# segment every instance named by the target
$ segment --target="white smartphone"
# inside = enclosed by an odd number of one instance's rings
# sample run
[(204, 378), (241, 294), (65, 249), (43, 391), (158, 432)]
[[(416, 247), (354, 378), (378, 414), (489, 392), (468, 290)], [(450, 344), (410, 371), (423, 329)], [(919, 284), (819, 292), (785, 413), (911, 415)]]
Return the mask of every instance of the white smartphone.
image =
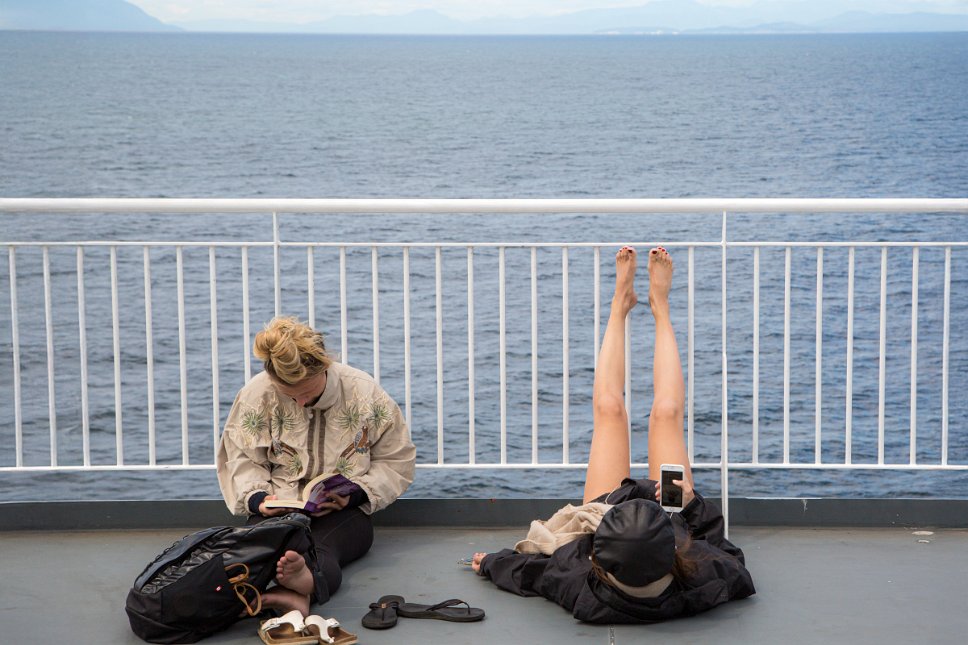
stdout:
[(673, 464), (662, 464), (660, 467), (660, 504), (664, 510), (671, 512), (677, 512), (682, 510), (683, 506), (683, 492), (681, 487), (673, 483), (673, 480), (683, 481), (685, 469), (683, 465)]

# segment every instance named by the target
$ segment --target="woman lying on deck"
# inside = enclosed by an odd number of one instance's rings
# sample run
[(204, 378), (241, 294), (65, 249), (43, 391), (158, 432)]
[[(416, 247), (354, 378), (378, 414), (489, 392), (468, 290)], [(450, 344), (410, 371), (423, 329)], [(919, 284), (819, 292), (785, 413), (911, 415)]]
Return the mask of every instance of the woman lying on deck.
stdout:
[[(756, 593), (741, 550), (724, 538), (722, 512), (695, 492), (683, 434), (684, 385), (678, 350), (671, 321), (668, 298), (674, 269), (670, 256), (661, 246), (649, 252), (649, 301), (656, 324), (654, 356), (654, 399), (649, 420), (648, 456), (650, 480), (630, 479), (630, 451), (624, 395), (626, 316), (637, 303), (634, 282), (636, 251), (626, 246), (616, 254), (616, 288), (595, 374), (593, 397), (594, 427), (582, 507), (567, 506), (547, 522), (534, 522), (529, 536), (512, 550), (474, 554), (472, 568), (503, 589), (525, 596), (541, 595), (570, 610), (576, 619), (593, 623), (643, 623), (696, 614), (728, 601)], [(668, 514), (657, 502), (659, 495), (657, 484), (661, 464), (683, 464), (683, 479), (674, 481), (683, 491), (682, 512)]]

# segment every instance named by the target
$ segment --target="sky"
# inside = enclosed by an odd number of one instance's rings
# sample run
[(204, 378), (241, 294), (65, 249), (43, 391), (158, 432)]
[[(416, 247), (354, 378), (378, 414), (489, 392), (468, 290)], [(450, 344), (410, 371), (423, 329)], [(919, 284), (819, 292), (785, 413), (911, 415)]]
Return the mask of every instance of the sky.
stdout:
[[(462, 20), (492, 17), (506, 17), (547, 16), (589, 9), (613, 8), (645, 5), (654, 0), (354, 0), (350, 2), (343, 0), (127, 0), (156, 18), (171, 23), (207, 20), (247, 20), (265, 22), (302, 23), (320, 20), (340, 15), (380, 14), (384, 15), (399, 14), (422, 9), (432, 9), (450, 17)], [(947, 13), (968, 13), (968, 0), (856, 0), (844, 2), (845, 10), (854, 8), (889, 13), (920, 11)], [(797, 4), (804, 0), (697, 0), (702, 4), (713, 6), (737, 6), (744, 7), (759, 3), (768, 3), (772, 5)]]

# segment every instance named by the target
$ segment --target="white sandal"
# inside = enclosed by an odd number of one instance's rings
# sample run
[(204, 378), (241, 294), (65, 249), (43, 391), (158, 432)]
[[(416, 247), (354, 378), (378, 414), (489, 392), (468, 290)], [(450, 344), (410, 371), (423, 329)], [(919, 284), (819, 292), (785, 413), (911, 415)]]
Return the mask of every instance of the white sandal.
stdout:
[(352, 645), (358, 642), (357, 636), (342, 629), (339, 622), (333, 618), (323, 618), (317, 615), (310, 615), (305, 618), (305, 633), (312, 634), (317, 638), (316, 643), (323, 643), (337, 645)]
[(298, 610), (293, 610), (281, 616), (262, 621), (258, 632), (261, 639), (268, 645), (317, 645), (320, 641), (315, 637), (306, 632), (306, 626), (302, 613)]

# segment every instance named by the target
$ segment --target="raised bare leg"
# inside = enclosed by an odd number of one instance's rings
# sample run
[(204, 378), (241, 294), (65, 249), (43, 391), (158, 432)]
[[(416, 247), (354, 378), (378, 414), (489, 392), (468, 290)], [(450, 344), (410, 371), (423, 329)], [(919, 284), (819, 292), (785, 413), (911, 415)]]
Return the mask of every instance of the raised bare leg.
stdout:
[(593, 433), (584, 492), (584, 503), (616, 488), (630, 473), (630, 453), (627, 416), (624, 397), (625, 375), (625, 335), (626, 317), (637, 302), (637, 296), (634, 290), (634, 279), (636, 267), (636, 251), (630, 247), (623, 247), (616, 255), (616, 284), (608, 320), (595, 373), (593, 392)]
[(693, 480), (683, 433), (685, 391), (681, 363), (669, 309), (669, 295), (673, 273), (673, 263), (667, 251), (661, 247), (650, 249), (648, 270), (650, 275), (649, 302), (656, 324), (653, 372), (654, 394), (649, 423), (648, 451), (649, 477), (657, 481), (660, 476), (660, 467), (662, 463), (679, 464), (685, 466), (685, 476), (690, 484)]

